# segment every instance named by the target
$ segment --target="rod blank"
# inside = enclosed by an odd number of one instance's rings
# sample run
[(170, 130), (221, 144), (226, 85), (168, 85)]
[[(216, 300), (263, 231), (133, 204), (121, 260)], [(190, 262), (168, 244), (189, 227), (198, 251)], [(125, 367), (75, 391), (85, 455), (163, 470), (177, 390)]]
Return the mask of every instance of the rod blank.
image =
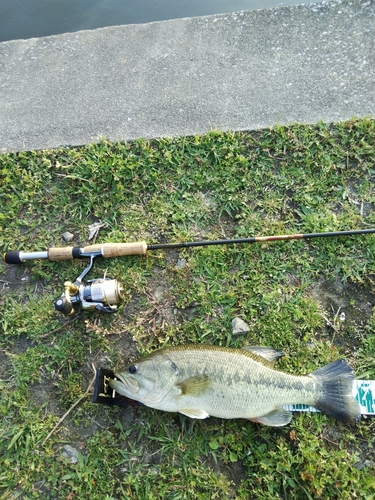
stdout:
[(174, 248), (179, 248), (203, 246), (230, 244), (235, 244), (254, 243), (268, 241), (279, 241), (297, 239), (305, 239), (323, 237), (336, 237), (349, 236), (363, 234), (371, 234), (375, 233), (375, 229), (363, 229), (361, 230), (355, 230), (331, 232), (310, 233), (285, 235), (263, 236), (239, 239), (217, 240), (207, 240), (192, 242), (171, 243), (148, 245), (146, 249), (151, 250)]
[(264, 236), (236, 239), (207, 240), (175, 243), (164, 243), (147, 245), (145, 241), (128, 243), (111, 243), (97, 244), (81, 248), (79, 247), (73, 247), (51, 248), (47, 251), (34, 252), (12, 251), (4, 253), (3, 260), (9, 264), (19, 264), (27, 260), (48, 259), (52, 261), (69, 260), (77, 258), (102, 256), (106, 258), (117, 257), (128, 255), (145, 255), (148, 250), (152, 250), (195, 247), (218, 245), (243, 244), (247, 244), (270, 241), (280, 241), (298, 239), (305, 239), (329, 237), (338, 237), (371, 234), (375, 233), (375, 229), (362, 229), (355, 230), (328, 232), (282, 235)]

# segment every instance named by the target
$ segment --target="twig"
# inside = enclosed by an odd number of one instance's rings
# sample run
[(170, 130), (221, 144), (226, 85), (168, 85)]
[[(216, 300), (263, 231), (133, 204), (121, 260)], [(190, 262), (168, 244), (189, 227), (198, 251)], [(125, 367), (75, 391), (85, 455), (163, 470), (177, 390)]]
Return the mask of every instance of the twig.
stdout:
[(38, 338), (44, 338), (59, 331), (64, 328), (68, 325), (74, 322), (79, 317), (78, 315), (66, 322), (62, 325), (51, 331), (39, 336)]
[[(341, 309), (341, 305), (334, 316), (333, 322), (330, 321), (327, 316), (321, 313), (320, 312), (320, 316), (326, 321), (326, 324), (332, 328), (334, 333), (333, 334), (331, 341), (333, 343), (335, 339), (336, 334), (339, 333), (339, 328), (337, 325), (337, 320), (339, 313)], [(333, 313), (334, 311), (333, 306), (331, 306)]]
[(91, 381), (85, 392), (69, 409), (66, 413), (62, 416), (54, 427), (44, 440), (41, 446), (43, 447), (47, 441), (61, 424), (64, 420), (75, 407), (85, 398), (91, 389), (95, 381), (96, 377), (96, 369), (94, 365), (92, 363), (92, 366), (94, 373), (93, 379)]
[(73, 179), (75, 180), (79, 180), (90, 183), (91, 181), (87, 179), (78, 176), (67, 174), (62, 174), (56, 173), (55, 175), (60, 177)]
[(0, 279), (0, 282), (7, 284), (24, 284), (28, 282), (25, 279), (24, 281), (20, 280), (16, 281), (12, 281)]
[[(341, 306), (340, 306), (337, 311), (334, 317), (334, 318), (333, 322), (335, 326), (334, 329), (334, 333), (331, 340), (332, 344), (333, 344), (336, 334), (337, 333), (339, 332), (339, 328), (337, 326), (337, 320), (339, 313), (341, 309)], [(333, 313), (334, 311), (333, 306), (331, 306), (332, 308)]]
[(331, 440), (326, 437), (321, 433), (320, 436), (323, 440), (324, 439), (334, 445), (338, 446), (340, 444)]

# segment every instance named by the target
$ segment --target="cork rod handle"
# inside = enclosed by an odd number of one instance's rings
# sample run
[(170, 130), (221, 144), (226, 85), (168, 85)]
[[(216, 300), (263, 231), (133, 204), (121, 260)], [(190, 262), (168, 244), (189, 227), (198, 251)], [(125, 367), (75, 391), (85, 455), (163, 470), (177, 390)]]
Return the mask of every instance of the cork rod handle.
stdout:
[(147, 250), (147, 245), (145, 241), (140, 242), (124, 243), (111, 243), (97, 244), (85, 247), (83, 248), (84, 253), (99, 252), (101, 253), (103, 257), (108, 258), (124, 256), (129, 255), (145, 255)]
[(54, 261), (71, 260), (74, 258), (73, 253), (73, 247), (63, 247), (59, 248), (50, 248), (48, 251), (48, 258), (50, 261)]
[(83, 248), (64, 247), (62, 248), (50, 248), (48, 251), (48, 260), (53, 261), (68, 260), (87, 256), (91, 254), (101, 255), (106, 258), (119, 257), (129, 255), (145, 255), (147, 250), (147, 245), (145, 241), (140, 242), (124, 243), (109, 243), (90, 245)]

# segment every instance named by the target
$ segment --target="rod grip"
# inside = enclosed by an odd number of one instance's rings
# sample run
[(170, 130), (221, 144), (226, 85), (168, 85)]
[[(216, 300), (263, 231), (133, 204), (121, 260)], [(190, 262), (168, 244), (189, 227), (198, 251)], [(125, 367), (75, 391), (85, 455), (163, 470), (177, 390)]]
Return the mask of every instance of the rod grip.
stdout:
[(3, 260), (9, 264), (20, 264), (26, 260), (45, 259), (47, 258), (51, 261), (56, 261), (71, 260), (76, 258), (87, 257), (91, 254), (95, 256), (100, 255), (107, 258), (119, 257), (129, 255), (145, 255), (147, 251), (147, 245), (145, 241), (140, 242), (124, 243), (109, 243), (89, 245), (83, 248), (77, 247), (53, 247), (47, 250), (49, 251), (37, 252), (11, 251), (3, 253)]
[(96, 252), (100, 252), (103, 257), (107, 258), (118, 257), (128, 255), (145, 255), (147, 250), (147, 245), (145, 241), (140, 242), (124, 243), (111, 243), (97, 244), (89, 246), (83, 248), (84, 253)]
[(50, 261), (54, 261), (71, 260), (74, 258), (73, 253), (73, 247), (63, 247), (59, 248), (52, 248), (48, 249), (48, 258)]

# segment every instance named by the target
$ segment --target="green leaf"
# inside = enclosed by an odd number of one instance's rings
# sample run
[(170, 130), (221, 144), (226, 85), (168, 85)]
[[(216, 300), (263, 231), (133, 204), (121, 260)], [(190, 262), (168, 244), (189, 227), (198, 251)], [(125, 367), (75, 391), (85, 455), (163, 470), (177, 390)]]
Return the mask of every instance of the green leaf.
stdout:
[(210, 441), (209, 444), (210, 448), (213, 450), (217, 450), (220, 446), (219, 442), (215, 440), (214, 441)]

